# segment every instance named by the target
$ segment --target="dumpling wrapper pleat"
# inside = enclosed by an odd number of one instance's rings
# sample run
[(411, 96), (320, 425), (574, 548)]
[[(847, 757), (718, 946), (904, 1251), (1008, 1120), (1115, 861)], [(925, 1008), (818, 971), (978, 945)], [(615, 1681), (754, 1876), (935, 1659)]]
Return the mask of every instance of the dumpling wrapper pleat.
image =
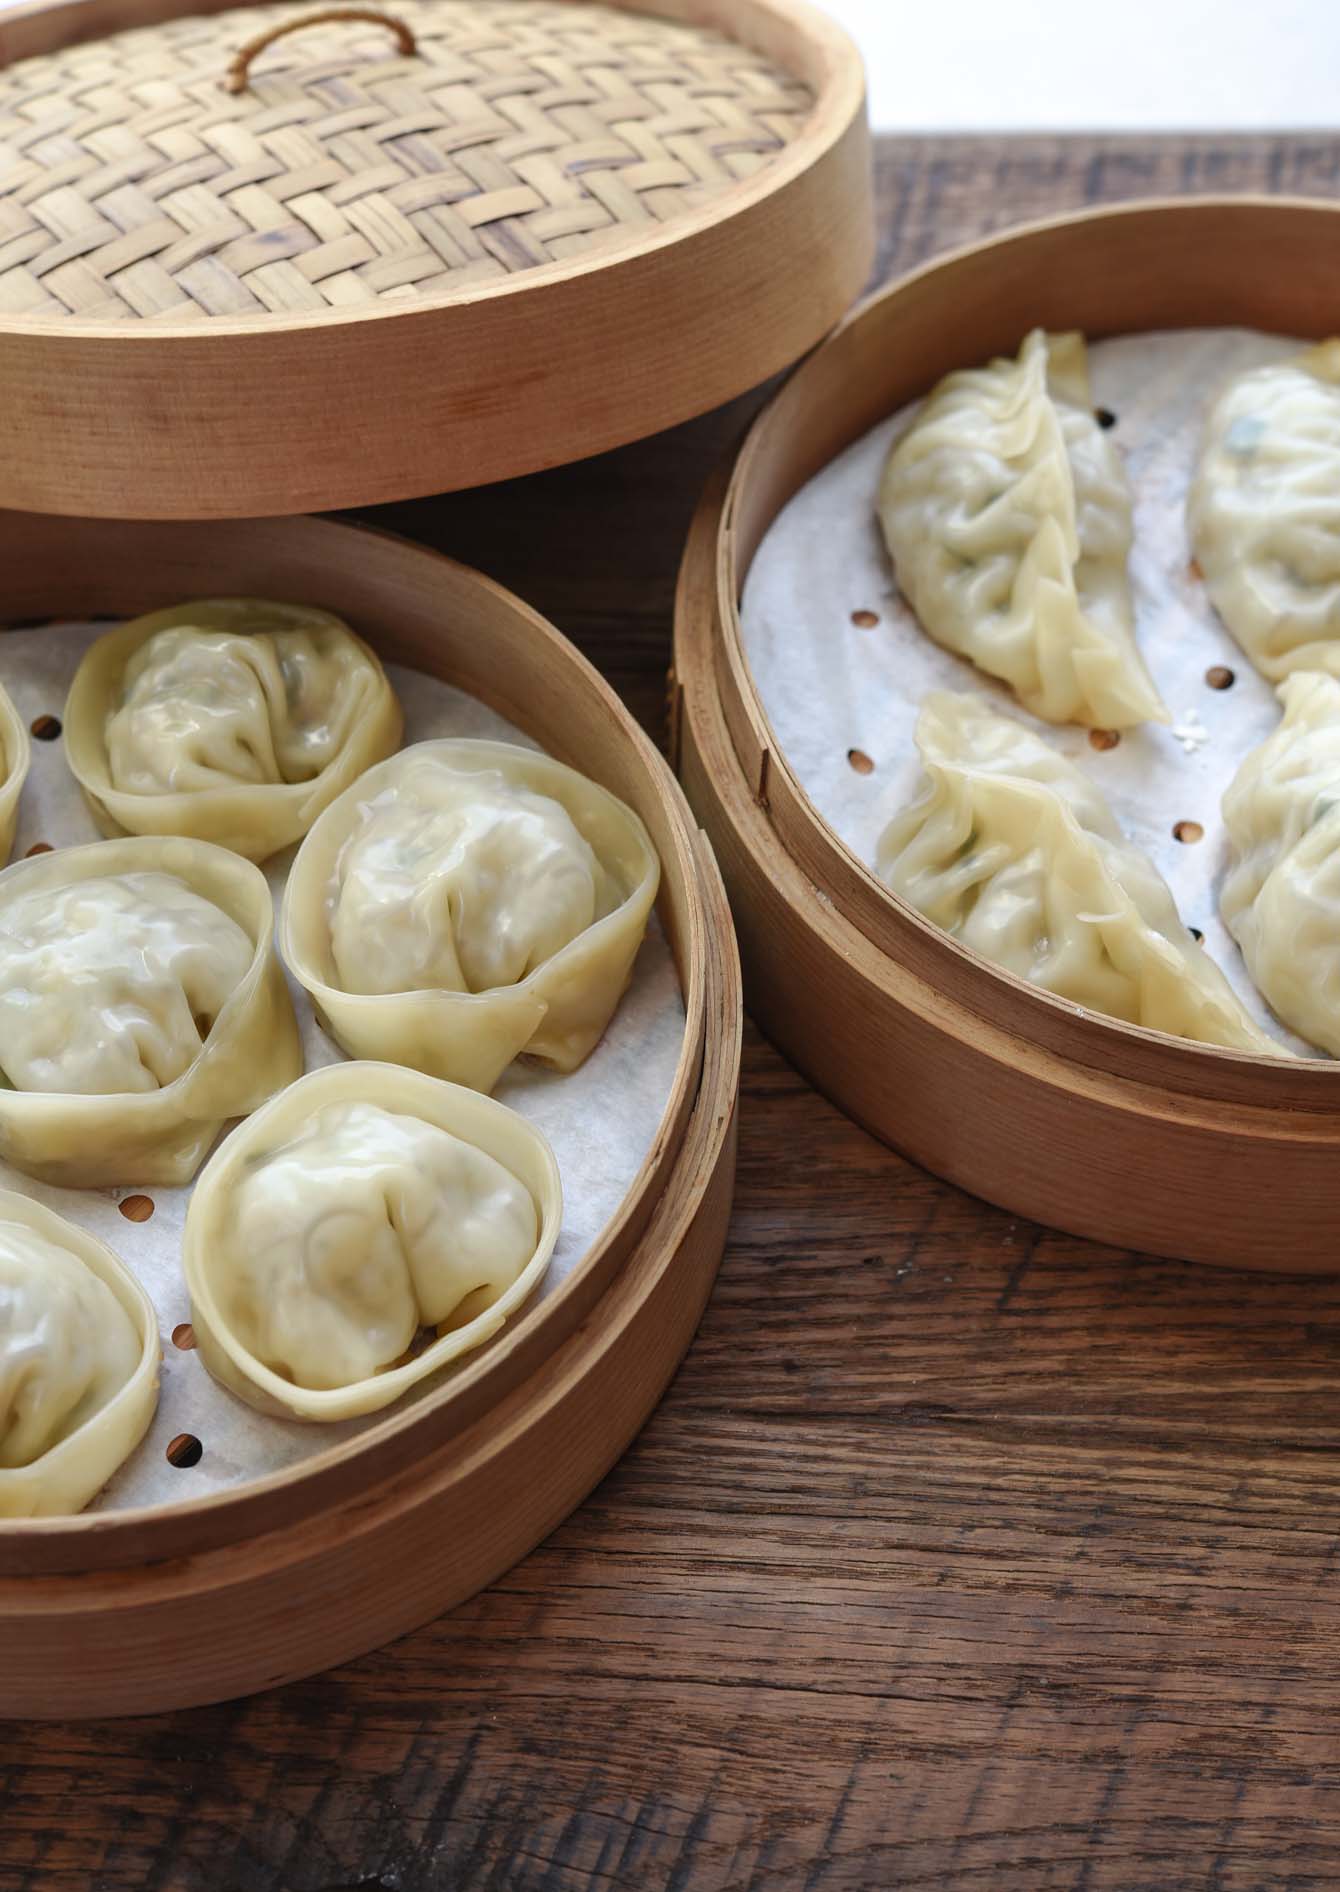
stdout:
[[(174, 1186), (189, 1182), (226, 1120), (249, 1112), (302, 1073), (303, 1056), (294, 1008), (273, 943), (273, 902), (263, 872), (234, 853), (201, 841), (155, 837), (129, 837), (41, 854), (15, 863), (0, 873), (0, 938), (6, 901), (93, 880), (139, 874), (172, 875), (240, 928), (251, 945), (250, 962), (181, 1075), (161, 1087), (97, 1093), (53, 1088), (32, 1091), (0, 1086), (0, 1157), (41, 1180), (73, 1187)], [(71, 983), (67, 1001), (73, 1008), (98, 1003), (95, 987)]]
[(1096, 785), (1076, 766), (1027, 728), (974, 697), (936, 691), (923, 701), (915, 735), (928, 780), (923, 794), (889, 822), (877, 846), (877, 870), (893, 891), (951, 936), (1031, 985), (1092, 1011), (1201, 1043), (1279, 1056), (1291, 1055), (1252, 1021), (1219, 969), (1183, 924), (1171, 892), (1148, 856), (1127, 841)]
[[(0, 1519), (69, 1515), (83, 1510), (141, 1441), (156, 1411), (161, 1350), (155, 1308), (132, 1274), (99, 1239), (46, 1207), (10, 1190), (0, 1192), (0, 1449), (10, 1440), (9, 1456), (23, 1462), (0, 1463)], [(35, 1455), (17, 1450), (19, 1421), (32, 1421), (37, 1407), (46, 1407), (38, 1417), (47, 1434)]]
[[(498, 1333), (537, 1288), (549, 1264), (562, 1221), (562, 1185), (548, 1141), (526, 1119), (492, 1098), (397, 1065), (356, 1061), (324, 1067), (291, 1086), (234, 1132), (206, 1166), (192, 1197), (183, 1238), (183, 1263), (200, 1357), (214, 1377), (253, 1406), (282, 1416), (312, 1421), (338, 1420), (378, 1411)], [(264, 1295), (263, 1280), (239, 1284), (235, 1250), (239, 1191), (259, 1165), (274, 1161), (328, 1109), (343, 1104), (383, 1111), (433, 1127), (490, 1158), (530, 1198), (536, 1234), (533, 1250), (505, 1286), (485, 1296), (467, 1296), (462, 1309), (419, 1351), (345, 1384), (303, 1385), (257, 1356), (239, 1320), (228, 1315), (239, 1294)], [(332, 1176), (333, 1200), (345, 1213), (332, 1217), (319, 1172), (288, 1194), (300, 1217), (293, 1236), (301, 1250), (283, 1264), (289, 1288), (317, 1296), (339, 1292), (340, 1270), (329, 1267), (329, 1244), (346, 1242), (341, 1305), (314, 1308), (310, 1323), (289, 1315), (290, 1331), (336, 1334), (363, 1314), (370, 1334), (386, 1325), (388, 1308), (367, 1302), (378, 1278), (361, 1267), (370, 1250), (369, 1229), (401, 1241), (404, 1275), (411, 1277), (425, 1259), (413, 1253), (415, 1233), (405, 1225), (405, 1203), (372, 1174), (354, 1178)], [(442, 1220), (449, 1226), (456, 1204), (442, 1203)]]
[[(412, 746), (369, 772), (319, 819), (301, 848), (289, 876), (280, 923), (280, 948), (292, 972), (308, 991), (321, 1022), (352, 1057), (392, 1060), (477, 1090), (490, 1091), (513, 1059), (524, 1052), (566, 1072), (578, 1067), (596, 1046), (627, 987), (659, 884), (659, 863), (644, 826), (632, 810), (586, 777), (538, 752), (501, 742), (445, 738)], [(351, 862), (370, 822), (404, 823), (406, 912), (418, 915), (420, 931), (465, 923), (463, 910), (484, 901), (502, 926), (509, 918), (523, 928), (534, 891), (518, 873), (521, 889), (513, 898), (503, 877), (485, 876), (439, 840), (433, 857), (419, 858), (415, 822), (445, 811), (449, 837), (453, 812), (468, 807), (470, 793), (503, 798), (508, 788), (558, 805), (593, 865), (596, 919), (514, 983), (473, 991), (426, 984), (390, 991), (382, 976), (367, 976), (351, 991), (336, 963), (332, 928), (338, 902), (351, 896)], [(345, 961), (358, 947), (356, 926), (340, 928)], [(382, 928), (374, 948), (385, 952), (388, 929)], [(414, 903), (431, 896), (435, 904), (422, 911)]]
[(1212, 408), (1188, 502), (1188, 523), (1195, 557), (1218, 615), (1260, 672), (1275, 681), (1296, 670), (1340, 672), (1340, 339), (1333, 339), (1295, 358), (1249, 370), (1231, 381)]
[(1131, 492), (1119, 458), (1092, 413), (1082, 336), (1031, 333), (1017, 358), (953, 374), (939, 384), (889, 456), (880, 486), (878, 512), (900, 587), (931, 638), (1009, 684), (1025, 707), (1045, 720), (1113, 729), (1170, 718), (1137, 648), (1127, 567), (1132, 535)]

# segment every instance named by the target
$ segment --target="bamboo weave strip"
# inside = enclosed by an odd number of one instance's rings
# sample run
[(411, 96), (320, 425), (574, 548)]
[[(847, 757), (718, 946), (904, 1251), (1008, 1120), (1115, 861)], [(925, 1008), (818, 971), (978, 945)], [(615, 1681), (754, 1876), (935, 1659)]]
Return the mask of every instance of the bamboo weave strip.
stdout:
[(345, 22), (297, 32), (260, 55), (245, 93), (230, 97), (220, 82), (237, 47), (270, 24), (312, 10), (292, 3), (186, 17), (23, 62), (0, 74), (0, 317), (195, 321), (343, 308), (391, 299), (434, 298), (632, 238), (702, 207), (757, 170), (798, 134), (814, 102), (809, 88), (760, 56), (712, 31), (572, 0), (410, 0), (393, 8), (419, 39), (417, 57), (399, 56), (383, 28)]

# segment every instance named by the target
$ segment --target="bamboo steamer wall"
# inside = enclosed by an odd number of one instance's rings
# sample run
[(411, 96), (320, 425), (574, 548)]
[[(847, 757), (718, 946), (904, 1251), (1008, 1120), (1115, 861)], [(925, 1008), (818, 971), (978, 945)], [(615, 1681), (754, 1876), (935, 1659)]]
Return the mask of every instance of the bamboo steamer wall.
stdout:
[(681, 978), (687, 1021), (679, 1068), (655, 1146), (601, 1240), (555, 1294), (524, 1311), (447, 1386), (298, 1466), (200, 1501), (0, 1525), (0, 1715), (145, 1713), (250, 1691), (341, 1661), (427, 1619), (498, 1575), (556, 1525), (619, 1456), (657, 1400), (693, 1333), (723, 1252), (733, 1179), (741, 1014), (735, 946), (719, 874), (666, 765), (598, 674), (552, 628), (511, 594), (454, 562), (374, 532), (307, 519), (206, 526), (72, 522), (0, 513), (0, 621), (135, 614), (166, 599), (215, 592), (333, 600), (382, 655), (443, 677), (503, 713), (545, 747), (631, 803), (648, 825), (663, 865), (659, 910)]
[(1031, 226), (938, 260), (870, 300), (800, 367), (755, 423), (738, 456), (706, 492), (682, 566), (676, 628), (678, 767), (691, 803), (717, 848), (739, 931), (750, 1009), (781, 1050), (858, 1121), (932, 1170), (1009, 1209), (1095, 1239), (1196, 1260), (1263, 1269), (1327, 1271), (1340, 1267), (1340, 1068), (1331, 1062), (1277, 1060), (1189, 1044), (1070, 1008), (968, 953), (893, 896), (814, 811), (780, 751), (747, 668), (738, 613), (740, 589), (763, 534), (789, 497), (843, 448), (952, 370), (1014, 349), (1028, 328), (1081, 329), (1091, 336), (1186, 326), (1236, 325), (1315, 338), (1335, 332), (1340, 261), (1340, 208), (1305, 201), (1236, 199), (1135, 205)]

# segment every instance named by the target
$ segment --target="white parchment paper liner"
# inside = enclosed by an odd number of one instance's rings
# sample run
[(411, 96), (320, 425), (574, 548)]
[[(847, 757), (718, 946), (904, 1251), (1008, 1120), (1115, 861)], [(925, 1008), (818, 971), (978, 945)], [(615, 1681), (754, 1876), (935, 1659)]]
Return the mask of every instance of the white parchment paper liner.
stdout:
[[(855, 443), (798, 492), (773, 522), (748, 574), (740, 612), (746, 655), (777, 743), (818, 812), (861, 860), (872, 864), (878, 836), (891, 814), (916, 794), (922, 773), (912, 733), (919, 704), (931, 688), (980, 692), (1076, 760), (1100, 785), (1129, 837), (1151, 855), (1172, 888), (1185, 923), (1196, 928), (1253, 1017), (1284, 1044), (1305, 1055), (1323, 1055), (1286, 1031), (1261, 999), (1219, 914), (1218, 895), (1229, 857), (1219, 800), (1245, 754), (1275, 728), (1280, 710), (1271, 685), (1259, 676), (1218, 619), (1192, 566), (1184, 505), (1210, 402), (1231, 375), (1294, 354), (1308, 344), (1239, 330), (1219, 329), (1141, 334), (1097, 342), (1089, 353), (1094, 402), (1117, 417), (1114, 435), (1135, 491), (1135, 543), (1131, 564), (1139, 645), (1173, 716), (1171, 729), (1148, 724), (1125, 732), (1115, 748), (1096, 750), (1083, 729), (1041, 723), (1028, 715), (1005, 687), (931, 641), (899, 595), (874, 512), (879, 477), (890, 446), (910, 422), (915, 407), (889, 418)], [(1175, 823), (1199, 822), (1205, 838), (1189, 845), (1174, 838)], [(1235, 674), (1232, 688), (1211, 688), (1206, 672), (1222, 665)], [(854, 749), (870, 759), (874, 769), (860, 774), (847, 759)], [(873, 628), (852, 622), (860, 611), (878, 614)]]

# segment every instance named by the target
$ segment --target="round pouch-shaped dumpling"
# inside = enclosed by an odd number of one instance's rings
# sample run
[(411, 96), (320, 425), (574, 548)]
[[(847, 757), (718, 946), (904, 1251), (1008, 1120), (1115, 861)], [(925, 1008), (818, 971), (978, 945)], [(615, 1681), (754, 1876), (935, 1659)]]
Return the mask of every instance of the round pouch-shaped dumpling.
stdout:
[(232, 852), (198, 841), (139, 836), (25, 858), (0, 873), (0, 1157), (42, 1180), (79, 1187), (183, 1183), (190, 1180), (225, 1120), (246, 1114), (301, 1073), (304, 1059), (292, 1002), (273, 944), (273, 905), (264, 874)]
[(200, 1355), (214, 1377), (259, 1409), (307, 1420), (337, 1420), (377, 1411), (496, 1333), (537, 1287), (552, 1255), (562, 1216), (562, 1188), (554, 1155), (541, 1133), (511, 1109), (476, 1092), (395, 1065), (354, 1062), (325, 1067), (301, 1080), (238, 1128), (207, 1165), (192, 1196), (183, 1239), (183, 1261)]
[(543, 754), (499, 741), (450, 739), (417, 744), (370, 771), (320, 817), (299, 852), (285, 889), (280, 948), (331, 1033), (353, 1057), (390, 1059), (476, 1089), (490, 1091), (511, 1059), (524, 1052), (566, 1072), (575, 1069), (598, 1043), (628, 983), (659, 883), (659, 863), (644, 826), (631, 809), (585, 777)]
[(160, 1348), (155, 1310), (141, 1287), (102, 1241), (52, 1211), (12, 1191), (0, 1190), (0, 1518), (70, 1515), (87, 1505), (141, 1441), (156, 1410)]
[(303, 837), (319, 814), (368, 767), (394, 752), (402, 735), (402, 710), (376, 657), (342, 620), (323, 610), (252, 599), (199, 601), (150, 614), (111, 630), (92, 645), (78, 667), (64, 711), (67, 757), (99, 825), (107, 834), (173, 834), (213, 841), (258, 862)]
[(12, 848), (18, 817), (20, 799), (31, 761), (31, 746), (28, 731), (7, 692), (0, 686), (0, 867), (8, 860)]

